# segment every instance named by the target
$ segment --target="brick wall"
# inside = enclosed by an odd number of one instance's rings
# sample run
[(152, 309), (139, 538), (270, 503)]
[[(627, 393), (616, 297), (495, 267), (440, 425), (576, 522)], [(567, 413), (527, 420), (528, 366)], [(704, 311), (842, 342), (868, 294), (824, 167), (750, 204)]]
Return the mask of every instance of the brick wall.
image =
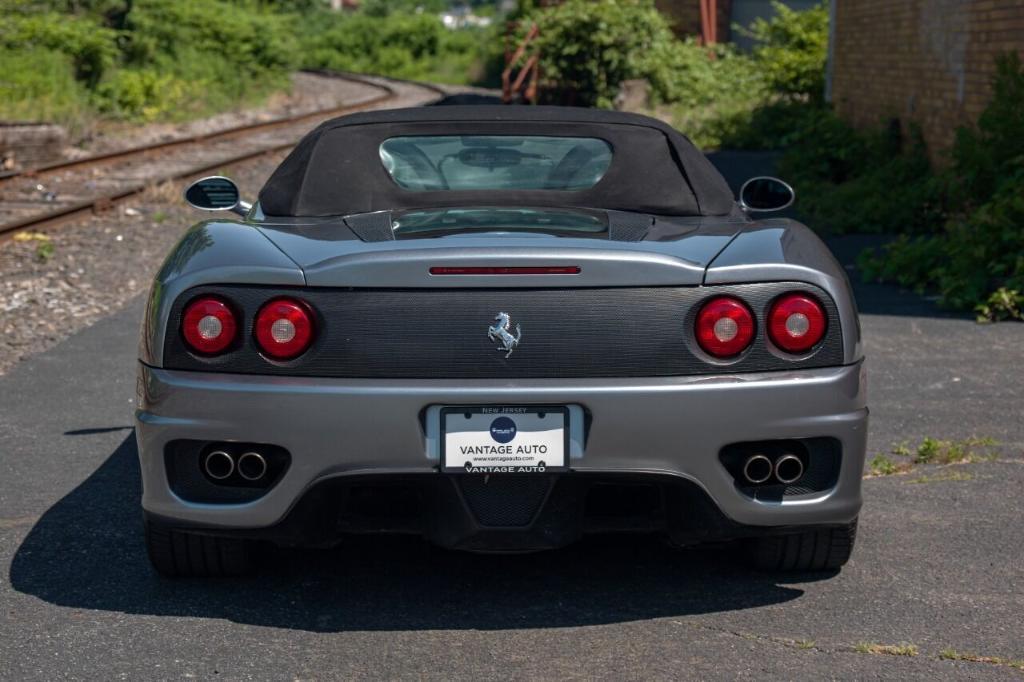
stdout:
[(995, 55), (1012, 50), (1024, 56), (1024, 0), (835, 0), (832, 82), (832, 99), (840, 115), (859, 127), (879, 126), (897, 117), (902, 122), (914, 121), (920, 125), (933, 155), (937, 158), (953, 142), (956, 126), (976, 121), (990, 97)]

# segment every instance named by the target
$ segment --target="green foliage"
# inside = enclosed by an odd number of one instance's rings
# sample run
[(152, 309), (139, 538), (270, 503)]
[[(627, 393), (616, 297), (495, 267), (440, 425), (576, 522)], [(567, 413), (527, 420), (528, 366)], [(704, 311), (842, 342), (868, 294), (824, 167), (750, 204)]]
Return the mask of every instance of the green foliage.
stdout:
[(994, 460), (998, 454), (998, 442), (991, 438), (985, 437), (973, 437), (958, 441), (941, 440), (927, 437), (922, 440), (913, 456), (912, 463), (917, 464), (940, 464), (944, 465)]
[(308, 17), (304, 23), (302, 33), (307, 36), (301, 58), (303, 67), (324, 68), (358, 72), (370, 72), (402, 78), (433, 80), (441, 82), (464, 83), (477, 81), (484, 75), (485, 61), (497, 56), (492, 46), (501, 44), (493, 30), (468, 28), (448, 31), (435, 14), (392, 12), (383, 16), (367, 13), (346, 14), (320, 13)]
[(1024, 68), (1016, 54), (999, 58), (993, 86), (993, 98), (981, 116), (976, 129), (963, 128), (959, 131), (952, 153), (952, 165), (933, 181), (945, 188), (947, 195), (946, 218), (935, 235), (916, 239), (902, 238), (884, 247), (881, 252), (863, 254), (860, 261), (867, 277), (897, 282), (920, 291), (937, 291), (943, 304), (955, 309), (973, 309), (985, 320), (1020, 319), (1019, 291), (1024, 290), (1024, 176), (1024, 142), (1019, 132), (1024, 129)]
[(298, 68), (331, 68), (453, 83), (474, 82), (496, 74), (502, 46), (495, 29), (446, 30), (435, 12), (446, 3), (406, 0), (381, 0), (356, 13), (329, 12), (322, 0), (0, 0), (0, 66), (5, 67), (0, 79), (0, 114), (9, 119), (45, 119), (67, 124), (96, 115), (139, 121), (186, 119), (260, 100), (266, 94), (289, 87), (288, 73)]
[(992, 99), (979, 118), (976, 128), (965, 127), (958, 130), (956, 142), (953, 149), (953, 173), (955, 184), (960, 190), (959, 199), (966, 204), (977, 204), (994, 195), (1012, 179), (1007, 177), (1024, 168), (1024, 91), (1024, 72), (1019, 55), (1014, 51), (997, 58)]
[(1024, 69), (1016, 53), (998, 59), (992, 100), (979, 119), (977, 127), (958, 130), (948, 167), (933, 171), (920, 135), (912, 129), (906, 137), (896, 128), (881, 132), (858, 133), (821, 106), (784, 140), (789, 145), (780, 165), (780, 173), (792, 182), (801, 198), (800, 210), (817, 228), (834, 233), (857, 232), (893, 233), (901, 235), (879, 251), (862, 254), (857, 263), (867, 279), (894, 282), (920, 292), (938, 292), (940, 304), (955, 309), (976, 311), (983, 320), (1021, 319), (1019, 292), (1024, 290), (1024, 146)]
[(868, 464), (869, 473), (873, 476), (886, 476), (895, 474), (908, 470), (906, 463), (898, 463), (884, 454), (878, 454), (871, 459)]
[(718, 114), (731, 106), (738, 105), (749, 108), (751, 101), (759, 101), (767, 95), (764, 79), (752, 59), (731, 45), (702, 46), (693, 38), (682, 41), (672, 40), (659, 43), (658, 50), (646, 55), (640, 63), (643, 69), (642, 77), (651, 82), (653, 95), (656, 101), (673, 103), (692, 110), (711, 110), (712, 114)]
[(180, 78), (171, 74), (151, 69), (120, 70), (101, 84), (96, 92), (95, 101), (100, 112), (121, 118), (145, 121), (150, 121), (166, 116), (185, 104), (186, 97), (195, 91), (190, 85)]
[(87, 17), (67, 16), (54, 12), (22, 12), (9, 8), (4, 10), (4, 22), (0, 28), (0, 48), (13, 51), (46, 49), (66, 55), (72, 66), (75, 79), (82, 82), (87, 86), (94, 86), (114, 63), (117, 57), (117, 43), (118, 33), (102, 26)]
[(979, 304), (974, 308), (979, 322), (992, 322), (1012, 319), (1024, 321), (1024, 295), (1017, 290), (1013, 290), (1001, 287), (991, 293), (985, 303)]
[(944, 188), (933, 176), (926, 148), (919, 132), (913, 128), (906, 137), (898, 130), (864, 134), (857, 132), (827, 109), (818, 108), (813, 115), (805, 116), (800, 127), (783, 138), (788, 145), (779, 166), (779, 173), (792, 183), (801, 198), (800, 209), (803, 216), (818, 229), (830, 233), (922, 233), (934, 231), (942, 223), (945, 200)]
[(665, 17), (656, 10), (651, 0), (568, 0), (564, 3), (530, 10), (522, 32), (533, 22), (541, 28), (538, 46), (549, 99), (610, 108), (623, 81), (644, 78), (650, 83), (652, 100), (671, 104), (673, 120), (694, 138), (713, 144), (736, 135), (751, 112), (781, 96), (820, 99), (824, 89), (824, 69), (828, 40), (828, 12), (824, 4), (801, 13), (776, 2), (774, 18), (757, 22), (748, 32), (759, 42), (753, 56), (742, 54), (729, 45), (700, 46), (695, 40), (677, 41)]
[(1014, 304), (998, 293), (1000, 289), (1024, 290), (1024, 194), (1020, 189), (1024, 184), (1024, 169), (1004, 179), (995, 196), (968, 213), (958, 213), (948, 219), (941, 234), (910, 239), (904, 236), (885, 246), (879, 254), (869, 252), (862, 255), (858, 262), (867, 278), (895, 282), (920, 292), (937, 291), (942, 304), (955, 309), (975, 309), (989, 320), (1016, 319)]
[(0, 49), (0, 119), (11, 121), (28, 121), (33, 122), (59, 120), (76, 130), (89, 115), (89, 98), (87, 89), (74, 78), (74, 67), (70, 58), (64, 53), (44, 48)]
[[(888, 454), (877, 454), (868, 463), (868, 474), (872, 476), (886, 476), (910, 472), (918, 465), (953, 465), (997, 460), (999, 453), (999, 442), (989, 437), (972, 437), (961, 440), (942, 440), (929, 437), (925, 437), (917, 447), (911, 450), (905, 442), (894, 446)], [(968, 480), (962, 476), (926, 477), (911, 482), (928, 482), (942, 480)]]
[(46, 240), (47, 241), (42, 241), (37, 245), (35, 254), (37, 261), (44, 263), (49, 261), (53, 256), (55, 252), (55, 247), (52, 241)]
[[(569, 0), (562, 4), (545, 8), (531, 15), (531, 20), (539, 25), (540, 33), (536, 44), (541, 56), (541, 72), (552, 85), (550, 89), (553, 98), (584, 106), (612, 107), (622, 81), (639, 78), (650, 79), (654, 96), (666, 100), (673, 86), (672, 63), (677, 63), (675, 51), (678, 45), (664, 17), (654, 8), (653, 0)], [(524, 22), (524, 32), (529, 22)]]
[(534, 22), (541, 28), (538, 43), (546, 100), (611, 108), (623, 80), (642, 79), (649, 81), (651, 98), (667, 117), (701, 146), (779, 147), (795, 119), (803, 115), (804, 101), (821, 99), (828, 34), (828, 14), (823, 5), (806, 12), (795, 12), (780, 5), (773, 20), (756, 22), (750, 32), (760, 43), (751, 57), (728, 45), (701, 46), (695, 39), (677, 40), (651, 0), (571, 0), (555, 6), (528, 9), (522, 33)]
[(824, 98), (825, 70), (828, 51), (828, 30), (829, 14), (827, 4), (823, 2), (813, 8), (803, 11), (793, 10), (777, 0), (772, 1), (774, 16), (770, 19), (757, 19), (749, 29), (737, 29), (758, 41), (754, 51), (754, 57), (770, 88), (781, 94), (803, 96), (819, 102)]
[[(194, 115), (231, 106), (285, 86), (288, 72), (294, 68), (297, 45), (289, 16), (221, 0), (135, 0), (127, 17), (123, 61), (128, 72), (100, 90), (101, 110), (132, 118), (148, 119)], [(193, 103), (182, 109), (184, 103)]]
[(676, 42), (648, 77), (654, 85), (655, 98), (669, 103), (673, 125), (687, 133), (696, 144), (703, 148), (713, 148), (727, 145), (734, 146), (733, 142), (749, 125), (752, 112), (769, 94), (765, 81), (751, 58), (728, 45), (705, 47), (692, 40)]

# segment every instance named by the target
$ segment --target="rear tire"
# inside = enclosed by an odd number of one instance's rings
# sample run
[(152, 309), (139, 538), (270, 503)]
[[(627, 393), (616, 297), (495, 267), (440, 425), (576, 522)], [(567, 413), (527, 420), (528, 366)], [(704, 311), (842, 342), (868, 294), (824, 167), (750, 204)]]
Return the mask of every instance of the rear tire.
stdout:
[(147, 520), (145, 524), (145, 539), (149, 560), (157, 572), (166, 577), (213, 577), (236, 576), (249, 572), (252, 566), (246, 541), (235, 538), (216, 537), (162, 527)]
[(837, 570), (847, 563), (852, 553), (855, 542), (857, 526), (857, 518), (849, 524), (839, 527), (809, 530), (791, 534), (761, 537), (750, 540), (747, 550), (749, 560), (755, 568), (768, 571), (820, 571)]

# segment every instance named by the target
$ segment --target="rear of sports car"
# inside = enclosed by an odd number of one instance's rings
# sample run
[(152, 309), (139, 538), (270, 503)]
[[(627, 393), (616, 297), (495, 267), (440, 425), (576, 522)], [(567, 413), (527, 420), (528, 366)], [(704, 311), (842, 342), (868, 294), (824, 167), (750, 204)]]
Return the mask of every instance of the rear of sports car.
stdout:
[[(720, 217), (668, 217), (615, 209), (540, 206), (410, 207), (315, 217), (266, 215), (264, 197), (246, 222), (212, 221), (190, 230), (162, 269), (149, 301), (140, 353), (137, 426), (149, 555), (165, 575), (237, 573), (246, 567), (252, 542), (331, 547), (354, 533), (413, 533), (444, 547), (484, 552), (518, 552), (560, 548), (589, 533), (636, 532), (656, 535), (678, 545), (727, 540), (741, 542), (756, 564), (765, 568), (836, 569), (849, 558), (856, 528), (867, 425), (864, 373), (856, 311), (844, 274), (814, 235), (793, 221), (753, 222), (734, 212)], [(444, 153), (447, 183), (457, 183), (459, 165), (520, 165), (551, 148), (463, 137)], [(384, 166), (394, 179), (418, 142), (388, 129), (379, 145)], [(568, 183), (605, 171), (585, 153), (571, 165)]]

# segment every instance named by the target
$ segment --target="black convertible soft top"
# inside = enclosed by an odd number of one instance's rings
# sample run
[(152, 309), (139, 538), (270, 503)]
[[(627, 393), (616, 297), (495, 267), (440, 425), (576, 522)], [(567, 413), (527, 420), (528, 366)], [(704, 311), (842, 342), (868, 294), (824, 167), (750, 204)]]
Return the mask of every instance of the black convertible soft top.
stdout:
[[(489, 205), (586, 207), (679, 216), (715, 216), (728, 214), (734, 207), (733, 195), (721, 175), (686, 137), (662, 121), (635, 114), (569, 107), (487, 105), (407, 108), (359, 113), (326, 121), (304, 137), (270, 177), (258, 196), (264, 214), (271, 216), (330, 216), (403, 209)], [(379, 146), (391, 137), (432, 135), (512, 135), (590, 137), (603, 139), (614, 149), (611, 165), (595, 186), (580, 190), (452, 190), (408, 191), (394, 183), (380, 159)]]

